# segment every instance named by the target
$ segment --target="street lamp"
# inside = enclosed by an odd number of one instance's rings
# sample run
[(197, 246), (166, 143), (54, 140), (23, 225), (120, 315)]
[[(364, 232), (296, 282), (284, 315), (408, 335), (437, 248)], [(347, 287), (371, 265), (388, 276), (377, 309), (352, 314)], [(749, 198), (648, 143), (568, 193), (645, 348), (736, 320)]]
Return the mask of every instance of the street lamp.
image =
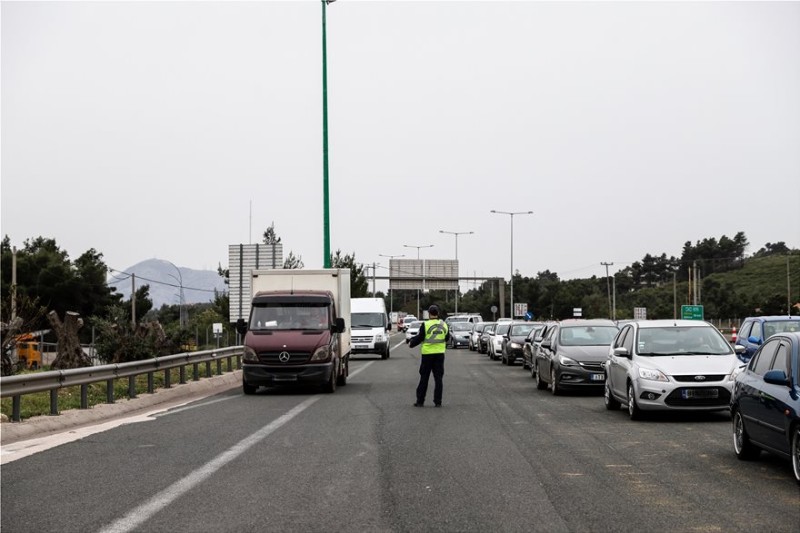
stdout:
[(326, 5), (336, 0), (322, 0), (322, 70), (323, 120), (323, 217), (324, 240), (323, 263), (324, 268), (331, 268), (330, 249), (330, 227), (329, 204), (329, 185), (328, 146), (327, 94), (327, 71), (326, 48)]
[[(433, 244), (415, 246), (417, 245), (405, 245), (404, 243), (403, 247), (413, 248), (417, 249), (418, 262), (420, 258), (420, 248), (430, 248), (434, 246)], [(419, 321), (420, 317), (421, 317), (420, 312), (420, 288), (417, 291), (417, 312), (416, 316)], [(424, 268), (423, 270), (423, 287), (424, 285)]]
[(491, 210), (491, 213), (510, 215), (511, 241), (510, 250), (511, 266), (510, 289), (510, 305), (511, 311), (510, 316), (513, 320), (514, 316), (513, 279), (514, 275), (513, 262), (513, 221), (515, 215), (522, 215), (533, 214), (533, 211), (506, 212), (506, 211)]
[[(456, 232), (441, 230), (439, 230), (440, 233), (445, 234), (449, 234), (454, 235), (455, 239), (455, 254), (456, 266), (458, 263), (458, 235), (470, 235), (475, 233), (473, 231), (465, 232)], [(455, 299), (455, 306), (454, 313), (458, 313), (458, 300), (460, 289), (458, 286), (458, 279)]]
[(390, 263), (389, 278), (390, 276), (389, 284), (390, 306), (390, 321), (391, 323), (391, 318), (393, 311), (393, 294), (391, 288), (391, 261), (395, 258), (405, 257), (405, 254), (397, 255), (390, 255), (378, 254), (379, 256), (388, 258), (390, 259)]

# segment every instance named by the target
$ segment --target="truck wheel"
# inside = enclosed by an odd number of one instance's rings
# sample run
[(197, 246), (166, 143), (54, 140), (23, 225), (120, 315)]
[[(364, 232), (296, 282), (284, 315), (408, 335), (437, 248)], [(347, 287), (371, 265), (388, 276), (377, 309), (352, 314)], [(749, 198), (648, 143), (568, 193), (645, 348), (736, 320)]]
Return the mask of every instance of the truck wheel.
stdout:
[(258, 387), (257, 386), (249, 385), (246, 381), (242, 380), (242, 386), (243, 394), (248, 395), (252, 395), (256, 393)]
[(347, 383), (347, 378), (349, 374), (349, 357), (345, 363), (343, 371), (339, 375), (337, 379), (337, 385), (341, 386), (345, 386)]
[(336, 365), (332, 369), (330, 379), (323, 386), (323, 391), (326, 393), (334, 393), (336, 390), (337, 380), (336, 369)]
[(381, 358), (384, 359), (384, 360), (389, 358), (390, 356), (390, 349), (387, 343), (387, 346), (384, 352), (382, 353)]

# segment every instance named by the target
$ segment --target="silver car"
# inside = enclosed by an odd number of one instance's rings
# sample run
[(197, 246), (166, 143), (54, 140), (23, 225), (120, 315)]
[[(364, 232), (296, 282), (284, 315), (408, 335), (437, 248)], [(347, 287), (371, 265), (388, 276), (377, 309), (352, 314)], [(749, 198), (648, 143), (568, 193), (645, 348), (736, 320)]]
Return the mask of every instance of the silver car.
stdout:
[(729, 408), (734, 380), (741, 364), (730, 345), (716, 328), (707, 322), (690, 320), (645, 320), (625, 324), (612, 343), (605, 366), (607, 375), (604, 394), (606, 409), (616, 409), (625, 404), (631, 419), (641, 419), (645, 410), (693, 410), (702, 411), (725, 410)]

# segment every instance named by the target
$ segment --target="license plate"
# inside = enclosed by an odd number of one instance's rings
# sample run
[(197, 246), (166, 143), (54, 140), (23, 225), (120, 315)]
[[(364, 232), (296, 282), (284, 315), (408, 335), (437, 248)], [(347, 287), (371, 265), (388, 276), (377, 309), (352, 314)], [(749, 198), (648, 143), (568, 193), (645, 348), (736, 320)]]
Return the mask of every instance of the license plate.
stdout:
[(364, 347), (368, 347), (368, 344), (365, 344), (357, 343), (353, 346), (360, 348)]
[(297, 381), (297, 377), (293, 375), (288, 375), (290, 376), (277, 376), (273, 377), (274, 381), (281, 381), (292, 382)]
[(681, 395), (683, 399), (714, 399), (718, 398), (719, 394), (717, 389), (683, 389)]
[(601, 373), (599, 374), (591, 374), (590, 379), (593, 381), (604, 381), (605, 379), (605, 374)]

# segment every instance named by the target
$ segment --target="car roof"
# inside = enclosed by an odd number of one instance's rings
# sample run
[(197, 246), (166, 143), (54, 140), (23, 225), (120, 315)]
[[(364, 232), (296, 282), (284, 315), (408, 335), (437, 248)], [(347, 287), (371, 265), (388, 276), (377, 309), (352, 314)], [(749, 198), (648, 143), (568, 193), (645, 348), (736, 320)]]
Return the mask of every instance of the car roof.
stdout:
[(659, 319), (655, 320), (639, 320), (634, 323), (640, 328), (653, 328), (676, 327), (715, 327), (708, 322), (696, 320), (686, 320), (680, 319), (676, 320), (672, 319)]
[(568, 319), (560, 322), (559, 325), (563, 327), (576, 326), (611, 326), (618, 327), (612, 320), (606, 319)]
[(800, 321), (800, 316), (794, 316), (782, 315), (776, 316), (769, 316), (747, 317), (742, 321), (753, 320), (765, 322), (772, 321)]

